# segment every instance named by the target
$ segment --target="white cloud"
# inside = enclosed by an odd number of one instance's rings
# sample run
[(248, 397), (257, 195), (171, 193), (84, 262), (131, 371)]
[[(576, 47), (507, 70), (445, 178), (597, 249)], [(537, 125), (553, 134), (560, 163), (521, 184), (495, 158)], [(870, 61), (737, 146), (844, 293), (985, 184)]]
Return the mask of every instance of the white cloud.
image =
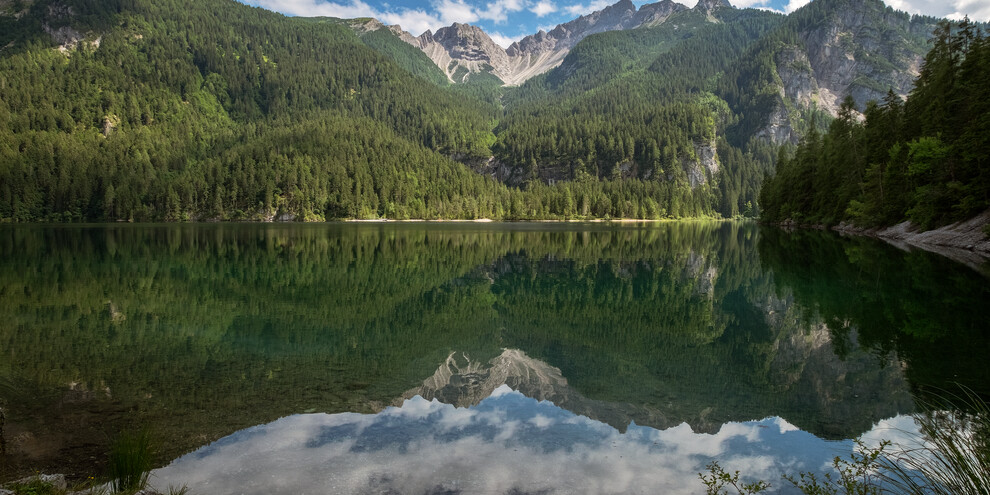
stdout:
[(514, 42), (518, 41), (525, 36), (521, 34), (516, 36), (506, 36), (498, 32), (494, 32), (489, 35), (490, 37), (495, 43), (504, 48), (508, 48)]
[(757, 6), (753, 8), (755, 8), (760, 10), (764, 10), (770, 12), (774, 12), (780, 14), (786, 14), (784, 11), (776, 8), (770, 7)]
[(482, 19), (490, 20), (497, 23), (501, 23), (507, 21), (507, 14), (511, 12), (517, 12), (525, 8), (521, 0), (498, 0), (488, 4), (484, 10), (476, 10), (478, 16)]
[(779, 8), (775, 7), (770, 4), (775, 3), (771, 0), (730, 0), (730, 3), (734, 6), (742, 9), (747, 8), (751, 8), (784, 14), (785, 12)]
[(730, 0), (730, 3), (734, 6), (738, 8), (744, 8), (759, 7), (761, 6), (766, 7), (770, 0)]
[(351, 0), (351, 4), (340, 4), (332, 2), (324, 2), (316, 0), (255, 0), (254, 4), (267, 9), (284, 13), (289, 15), (310, 17), (323, 16), (344, 18), (367, 17), (376, 17), (375, 9), (360, 0)]
[(590, 13), (601, 10), (613, 3), (609, 0), (593, 0), (588, 4), (577, 4), (565, 7), (564, 10), (573, 15), (577, 15), (577, 16), (590, 14)]
[(960, 20), (963, 16), (969, 16), (970, 19), (985, 22), (990, 22), (990, 3), (985, 0), (886, 0), (887, 5), (895, 9), (914, 14), (920, 14), (938, 17), (946, 17)]
[(810, 0), (789, 0), (787, 4), (784, 9), (786, 13), (790, 13), (802, 7), (810, 2)]
[[(799, 430), (780, 418), (725, 424), (715, 434), (696, 433), (686, 424), (664, 430), (630, 424), (624, 434), (604, 423), (559, 409), (551, 403), (527, 399), (517, 392), (501, 388), (477, 406), (462, 408), (416, 397), (376, 415), (347, 413), (298, 415), (241, 431), (172, 462), (151, 475), (155, 487), (178, 482), (195, 490), (206, 486), (209, 492), (240, 493), (311, 493), (333, 486), (340, 493), (380, 492), (395, 489), (407, 492), (461, 491), (471, 493), (562, 491), (585, 493), (636, 493), (647, 487), (660, 494), (694, 494), (704, 490), (697, 475), (713, 457), (728, 471), (740, 470), (759, 479), (779, 479), (781, 468), (793, 473), (827, 466), (834, 455), (845, 457), (854, 447), (851, 441), (827, 442)], [(878, 424), (864, 439), (874, 443), (889, 436), (891, 426), (910, 433), (910, 419), (895, 418)]]
[(984, 0), (956, 0), (954, 3), (956, 12), (968, 15), (971, 19), (984, 22), (990, 22), (990, 4)]
[(444, 26), (444, 23), (436, 16), (421, 10), (405, 10), (398, 12), (386, 12), (381, 14), (378, 18), (383, 22), (390, 25), (399, 25), (406, 31), (416, 36), (428, 30), (434, 31)]
[(444, 24), (461, 23), (472, 23), (478, 21), (479, 17), (474, 8), (461, 0), (442, 0), (434, 5), (441, 20)]
[(557, 11), (557, 8), (555, 4), (549, 1), (544, 0), (538, 2), (528, 9), (538, 17), (542, 17)]
[(512, 393), (519, 393), (514, 391), (506, 384), (503, 384), (498, 387), (491, 393), (490, 397), (500, 397)]

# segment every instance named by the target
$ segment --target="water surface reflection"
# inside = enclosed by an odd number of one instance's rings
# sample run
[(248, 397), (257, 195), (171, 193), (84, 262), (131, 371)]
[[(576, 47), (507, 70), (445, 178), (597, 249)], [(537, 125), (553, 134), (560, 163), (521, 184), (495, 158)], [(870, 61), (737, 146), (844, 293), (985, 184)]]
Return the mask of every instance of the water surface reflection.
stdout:
[[(459, 407), (416, 396), (377, 414), (298, 414), (233, 434), (181, 458), (154, 473), (154, 484), (187, 484), (194, 493), (242, 494), (301, 493), (697, 493), (705, 491), (697, 476), (713, 458), (727, 468), (769, 480), (779, 480), (781, 473), (823, 470), (835, 455), (847, 456), (853, 449), (853, 441), (827, 441), (800, 430), (778, 416), (757, 421), (725, 423), (715, 434), (693, 432), (686, 423), (664, 430), (630, 424), (624, 433), (604, 423), (565, 410), (548, 401), (538, 401), (503, 385), (475, 406)], [(911, 418), (898, 417), (873, 429), (912, 428)], [(776, 487), (789, 491), (779, 481)]]
[(972, 308), (990, 307), (990, 287), (979, 273), (927, 253), (905, 253), (868, 239), (845, 240), (822, 233), (783, 235), (738, 222), (690, 222), (649, 225), (562, 224), (204, 225), (0, 226), (0, 406), (6, 410), (7, 455), (0, 457), (0, 482), (38, 471), (66, 472), (77, 479), (103, 474), (110, 439), (125, 430), (148, 427), (162, 436), (158, 466), (238, 431), (298, 413), (378, 413), (417, 395), (461, 408), (477, 407), (502, 385), (625, 433), (634, 424), (666, 431), (688, 425), (692, 431), (716, 436), (728, 425), (775, 416), (822, 439), (841, 440), (859, 436), (881, 419), (913, 411), (913, 393), (959, 381), (987, 395), (989, 339), (984, 315)]

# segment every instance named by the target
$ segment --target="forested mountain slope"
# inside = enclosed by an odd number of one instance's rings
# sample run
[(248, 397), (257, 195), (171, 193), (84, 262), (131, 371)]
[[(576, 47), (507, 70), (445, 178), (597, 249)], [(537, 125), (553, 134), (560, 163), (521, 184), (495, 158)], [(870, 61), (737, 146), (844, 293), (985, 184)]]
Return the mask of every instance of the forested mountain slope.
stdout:
[(416, 37), (402, 30), (401, 26), (392, 26), (391, 30), (409, 44), (422, 50), (443, 71), (452, 82), (467, 82), (477, 73), (491, 74), (505, 84), (516, 85), (558, 66), (573, 47), (587, 36), (597, 33), (654, 26), (663, 22), (673, 14), (688, 9), (684, 5), (668, 0), (645, 5), (638, 9), (630, 0), (621, 0), (603, 9), (559, 25), (548, 32), (541, 31), (525, 37), (506, 48), (499, 46), (482, 30), (475, 26), (458, 23), (439, 29), (435, 33), (429, 30)]
[[(584, 177), (659, 180), (695, 190), (706, 190), (720, 213), (729, 216), (745, 211), (747, 201), (752, 205), (763, 173), (761, 168), (769, 165), (772, 152), (754, 147), (754, 151), (731, 146), (725, 140), (725, 130), (736, 118), (727, 103), (711, 91), (712, 82), (752, 43), (781, 23), (781, 16), (761, 11), (720, 8), (713, 13), (718, 23), (709, 21), (713, 14), (693, 9), (674, 15), (656, 28), (609, 32), (588, 37), (570, 53), (559, 68), (531, 80), (506, 97), (506, 114), (497, 130), (495, 158), (510, 169), (509, 179), (531, 177), (557, 181)], [(739, 173), (738, 181), (722, 178)], [(732, 191), (720, 190), (727, 185)]]
[(843, 98), (852, 96), (860, 112), (870, 100), (881, 100), (890, 89), (904, 97), (918, 74), (924, 55), (930, 48), (928, 42), (937, 20), (929, 17), (912, 16), (885, 6), (880, 0), (817, 0), (789, 15), (779, 28), (759, 41), (732, 66), (718, 84), (717, 93), (731, 103), (735, 111), (743, 117), (729, 132), (740, 141), (756, 137), (776, 143), (796, 143), (815, 122), (821, 122), (821, 117), (837, 117)]
[(691, 9), (672, 8), (663, 2), (629, 10), (626, 0), (611, 7), (619, 29), (575, 37), (587, 18), (564, 24), (553, 45), (568, 49), (559, 67), (509, 88), (491, 72), (476, 72), (457, 85), (400, 31), (370, 19), (290, 18), (228, 0), (22, 0), (0, 4), (0, 207), (0, 219), (17, 221), (398, 218), (492, 218), (499, 219), (722, 216), (759, 213), (757, 193), (777, 154), (776, 143), (792, 141), (838, 112), (833, 100), (849, 95), (862, 101), (891, 89), (902, 94), (916, 67), (928, 20), (893, 12), (879, 1), (817, 0), (789, 17), (708, 0)]
[(834, 224), (848, 220), (862, 226), (886, 226), (909, 220), (917, 227), (927, 229), (970, 218), (990, 208), (990, 172), (986, 163), (990, 152), (990, 85), (990, 42), (977, 26), (967, 22), (956, 26), (944, 21), (936, 31), (932, 50), (927, 54), (919, 77), (906, 102), (892, 91), (881, 102), (868, 104), (863, 123), (855, 117), (853, 97), (848, 97), (838, 118), (832, 122), (826, 134), (811, 132), (793, 154), (782, 159), (776, 175), (767, 182), (761, 194), (764, 218), (769, 221), (793, 220), (799, 223)]
[(506, 94), (506, 115), (498, 129), (495, 156), (502, 167), (495, 171), (511, 183), (533, 177), (557, 181), (581, 176), (658, 178), (694, 188), (710, 187), (717, 212), (726, 216), (758, 211), (757, 193), (764, 173), (771, 169), (776, 145), (795, 142), (812, 127), (825, 125), (838, 112), (841, 99), (851, 94), (862, 111), (869, 100), (882, 98), (888, 89), (905, 95), (918, 71), (934, 20), (896, 12), (879, 1), (817, 0), (787, 17), (763, 11), (733, 8), (725, 3), (675, 13), (655, 27), (611, 32), (590, 36), (572, 50), (561, 66)]
[[(225, 0), (189, 1), (83, 0), (67, 2), (34, 2), (14, 21), (0, 61), (0, 122), (0, 216), (19, 220), (92, 218), (181, 219), (197, 215), (222, 217), (229, 213), (270, 215), (282, 208), (294, 215), (320, 217), (333, 207), (332, 195), (367, 195), (373, 179), (425, 183), (437, 189), (418, 188), (417, 197), (447, 200), (490, 185), (440, 154), (484, 155), (492, 139), (489, 119), (474, 102), (414, 76), (363, 44), (349, 29), (332, 23), (292, 19)], [(307, 131), (282, 140), (285, 126), (304, 123)], [(248, 154), (246, 145), (269, 142), (272, 146)], [(321, 147), (319, 155), (300, 152), (300, 147)]]

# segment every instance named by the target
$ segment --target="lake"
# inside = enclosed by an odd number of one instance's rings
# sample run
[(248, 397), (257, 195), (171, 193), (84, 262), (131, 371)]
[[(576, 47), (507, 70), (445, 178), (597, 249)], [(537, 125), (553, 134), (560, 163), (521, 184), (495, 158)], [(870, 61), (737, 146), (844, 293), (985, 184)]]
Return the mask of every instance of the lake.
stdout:
[(915, 397), (927, 390), (966, 386), (990, 396), (989, 286), (986, 274), (929, 252), (899, 250), (878, 241), (814, 231), (787, 233), (748, 222), (689, 222), (638, 224), (406, 223), (0, 226), (0, 405), (5, 413), (2, 482), (37, 471), (66, 473), (75, 480), (105, 474), (108, 446), (121, 432), (147, 430), (157, 441), (153, 486), (186, 485), (196, 493), (703, 493), (698, 475), (711, 460), (787, 489), (779, 474), (824, 470), (834, 456), (851, 453), (856, 437), (869, 443), (911, 432)]

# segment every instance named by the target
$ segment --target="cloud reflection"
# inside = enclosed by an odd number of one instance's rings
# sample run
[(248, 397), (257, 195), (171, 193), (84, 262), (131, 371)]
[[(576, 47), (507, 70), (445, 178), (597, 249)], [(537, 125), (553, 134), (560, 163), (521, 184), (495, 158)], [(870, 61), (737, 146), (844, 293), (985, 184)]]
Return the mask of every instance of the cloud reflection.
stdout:
[(835, 456), (850, 453), (852, 441), (825, 441), (798, 429), (778, 417), (743, 423), (726, 423), (716, 434), (694, 433), (686, 423), (663, 431), (631, 424), (624, 434), (609, 425), (524, 396), (504, 385), (476, 406), (461, 408), (417, 397), (373, 415), (349, 413), (297, 415), (243, 430), (181, 458), (153, 473), (153, 486), (186, 485), (195, 494), (358, 493), (704, 493), (697, 475), (714, 458), (724, 467), (767, 480), (779, 480), (781, 473), (821, 469)]

